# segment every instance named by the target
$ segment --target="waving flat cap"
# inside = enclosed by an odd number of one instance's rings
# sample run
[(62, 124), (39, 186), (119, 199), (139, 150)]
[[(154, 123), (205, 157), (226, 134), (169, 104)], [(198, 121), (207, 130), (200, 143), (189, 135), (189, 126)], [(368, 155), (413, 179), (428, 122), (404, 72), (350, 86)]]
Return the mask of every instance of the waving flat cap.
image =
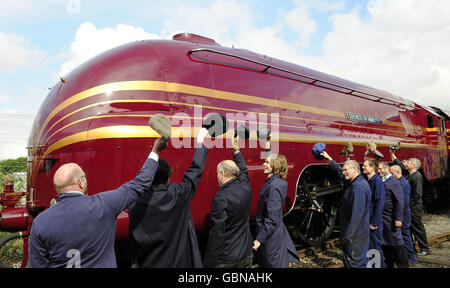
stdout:
[(202, 126), (208, 130), (210, 136), (213, 137), (217, 137), (223, 134), (227, 131), (229, 127), (229, 123), (227, 119), (222, 115), (217, 113), (212, 113), (203, 121)]
[(250, 131), (249, 127), (242, 124), (236, 128), (234, 133), (234, 137), (239, 136), (239, 138), (247, 140), (250, 136)]
[(162, 114), (155, 114), (150, 118), (149, 122), (149, 126), (153, 129), (163, 137), (167, 139), (169, 139), (171, 135), (171, 125), (170, 120), (166, 115)]
[(322, 143), (316, 143), (313, 147), (312, 149), (312, 153), (317, 160), (322, 160), (325, 158), (319, 153), (321, 153), (325, 150), (326, 146), (326, 144)]
[(257, 131), (257, 135), (258, 139), (264, 140), (268, 140), (268, 139), (270, 135), (271, 131), (270, 129), (263, 126), (259, 125)]

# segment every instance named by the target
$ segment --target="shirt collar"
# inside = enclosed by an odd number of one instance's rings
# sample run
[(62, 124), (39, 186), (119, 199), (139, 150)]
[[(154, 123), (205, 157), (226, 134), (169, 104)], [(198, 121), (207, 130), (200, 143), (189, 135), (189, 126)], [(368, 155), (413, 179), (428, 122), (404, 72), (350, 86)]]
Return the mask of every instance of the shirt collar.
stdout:
[(384, 182), (389, 179), (392, 175), (393, 174), (390, 174), (382, 177), (382, 181)]
[(65, 194), (79, 194), (84, 195), (84, 193), (80, 191), (69, 191), (71, 192), (62, 193)]
[(265, 180), (266, 183), (271, 181), (277, 177), (280, 178), (280, 176), (278, 175), (273, 175), (271, 176)]
[(83, 193), (79, 191), (72, 191), (68, 192), (62, 193), (57, 196), (58, 197), (58, 201), (65, 198), (72, 197), (84, 196), (84, 193)]
[(239, 178), (235, 177), (231, 179), (222, 185), (221, 184), (220, 189), (223, 189), (232, 183), (233, 183), (238, 181), (238, 179)]

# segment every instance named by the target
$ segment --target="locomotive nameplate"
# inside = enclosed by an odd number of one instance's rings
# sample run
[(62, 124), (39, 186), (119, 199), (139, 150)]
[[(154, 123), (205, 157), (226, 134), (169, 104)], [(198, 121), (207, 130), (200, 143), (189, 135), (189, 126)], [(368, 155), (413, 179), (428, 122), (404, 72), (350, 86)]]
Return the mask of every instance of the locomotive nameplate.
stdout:
[(372, 124), (381, 124), (381, 120), (377, 117), (360, 114), (349, 112), (347, 112), (347, 118), (351, 121), (356, 122), (360, 122)]

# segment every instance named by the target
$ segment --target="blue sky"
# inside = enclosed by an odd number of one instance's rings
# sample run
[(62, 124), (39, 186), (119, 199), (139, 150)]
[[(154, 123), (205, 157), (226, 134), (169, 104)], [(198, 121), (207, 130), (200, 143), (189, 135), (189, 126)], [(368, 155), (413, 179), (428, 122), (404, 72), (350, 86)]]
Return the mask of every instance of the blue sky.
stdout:
[(233, 1), (216, 0), (201, 1), (168, 1), (56, 0), (22, 0), (12, 1), (0, 0), (0, 159), (16, 157), (26, 154), (26, 141), (32, 121), (50, 87), (62, 76), (83, 62), (103, 51), (118, 45), (136, 40), (158, 38), (169, 39), (178, 32), (191, 32), (212, 38), (222, 45), (243, 48), (291, 62), (390, 92), (425, 105), (433, 105), (450, 110), (450, 57), (447, 50), (450, 45), (450, 1), (395, 0), (298, 0), (276, 1), (263, 0)]

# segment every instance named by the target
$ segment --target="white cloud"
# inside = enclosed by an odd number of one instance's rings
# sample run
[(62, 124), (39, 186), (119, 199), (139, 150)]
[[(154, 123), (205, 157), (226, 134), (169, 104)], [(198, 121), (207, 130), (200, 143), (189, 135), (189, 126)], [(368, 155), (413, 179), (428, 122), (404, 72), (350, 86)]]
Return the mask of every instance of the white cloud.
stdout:
[[(27, 155), (27, 138), (25, 137), (21, 140), (8, 140), (8, 137), (4, 137), (3, 140), (0, 140), (0, 144), (2, 148), (0, 152), (0, 161), (2, 160), (11, 159), (15, 159), (21, 157), (26, 157)], [(7, 143), (2, 143), (5, 141)]]
[(2, 0), (0, 3), (0, 17), (3, 17), (0, 21), (4, 18), (15, 18), (19, 17), (23, 20), (29, 17), (37, 18), (46, 17), (50, 11), (56, 7), (61, 7), (65, 5), (68, 0), (30, 0), (10, 1)]
[(148, 39), (160, 39), (158, 35), (145, 32), (142, 28), (129, 25), (119, 24), (114, 28), (108, 28), (98, 29), (91, 23), (82, 23), (76, 33), (74, 41), (70, 44), (70, 50), (66, 56), (68, 60), (62, 64), (58, 77), (66, 74), (82, 63), (103, 52), (117, 46), (134, 41)]
[(13, 15), (15, 16), (20, 15), (30, 15), (35, 13), (35, 11), (39, 6), (38, 4), (37, 6), (37, 1), (30, 0), (26, 1), (25, 0), (23, 1), (0, 1), (0, 16), (5, 16), (5, 17)]
[(237, 33), (241, 31), (245, 31), (252, 26), (252, 21), (253, 15), (250, 7), (237, 1), (226, 1), (220, 0), (212, 2), (207, 6), (196, 6), (189, 3), (182, 2), (165, 8), (166, 18), (161, 34), (168, 38), (177, 33), (182, 32), (189, 32), (216, 39), (219, 44), (226, 46), (231, 46)]
[(313, 14), (315, 15), (326, 12), (342, 10), (346, 5), (345, 1), (337, 1), (313, 0), (315, 1), (307, 0), (296, 0), (294, 3), (295, 7), (291, 10), (282, 14), (283, 19), (282, 20), (287, 27), (285, 28), (290, 28), (297, 39), (293, 45), (298, 49), (309, 47), (311, 38), (317, 32), (318, 25)]
[(30, 43), (30, 41), (20, 34), (12, 33), (7, 34), (0, 31), (0, 73), (5, 73), (12, 72), (19, 68), (23, 68), (32, 69), (42, 67), (46, 60), (46, 53), (37, 46)]
[(66, 9), (69, 14), (79, 14), (81, 11), (81, 0), (68, 0), (67, 4), (66, 5)]
[(18, 98), (18, 101), (24, 103), (36, 103), (41, 102), (48, 93), (48, 89), (37, 88), (31, 87), (27, 87), (24, 93), (25, 94)]
[(26, 148), (27, 144), (28, 136), (31, 130), (31, 127), (33, 123), (34, 117), (33, 115), (24, 114), (20, 114), (10, 109), (0, 109), (0, 160), (9, 159), (13, 159), (24, 156), (27, 156), (27, 152)]
[(173, 35), (180, 32), (190, 32), (211, 38), (223, 46), (247, 49), (262, 54), (277, 58), (287, 59), (288, 60), (301, 54), (297, 48), (289, 43), (282, 37), (282, 33), (287, 24), (280, 20), (269, 26), (259, 27), (255, 24), (256, 15), (254, 15), (253, 9), (246, 4), (238, 1), (227, 1), (219, 0), (203, 6), (194, 6), (190, 4), (182, 3), (173, 6), (165, 12), (167, 16), (161, 34), (163, 38), (169, 38)]
[(120, 24), (113, 28), (98, 29), (91, 23), (84, 23), (80, 25), (70, 46), (70, 51), (64, 56), (69, 59), (63, 63), (58, 75), (55, 75), (55, 80), (69, 72), (80, 64), (106, 50), (122, 44), (141, 39), (170, 39), (174, 35), (181, 32), (189, 32), (212, 38), (221, 45), (230, 47), (234, 45), (260, 53), (275, 57), (285, 55), (298, 55), (299, 52), (292, 48), (280, 35), (283, 28), (281, 24), (259, 28), (252, 22), (253, 18), (252, 10), (248, 6), (237, 1), (225, 1), (219, 0), (211, 3), (207, 6), (196, 6), (182, 1), (176, 5), (173, 4), (160, 8), (167, 16), (161, 31), (156, 34), (149, 33), (140, 28), (128, 25)]
[(297, 45), (300, 47), (306, 47), (310, 45), (310, 37), (315, 33), (317, 29), (317, 25), (315, 21), (311, 17), (308, 7), (304, 6), (299, 6), (286, 14), (286, 21), (290, 28), (295, 31), (299, 33), (299, 38)]
[(334, 0), (332, 1), (313, 1), (314, 5), (313, 7), (318, 11), (320, 12), (331, 11), (341, 10), (345, 8), (346, 4), (346, 2), (344, 1), (338, 1)]
[[(206, 5), (179, 2), (161, 5), (160, 9), (166, 17), (161, 32), (152, 35), (141, 28), (120, 24), (113, 28), (98, 29), (92, 23), (83, 23), (78, 30), (68, 52), (68, 59), (63, 65), (58, 76), (66, 73), (90, 58), (112, 47), (135, 40), (160, 38), (169, 39), (175, 34), (181, 32), (191, 32), (214, 39), (223, 46), (243, 48), (272, 57), (291, 62), (376, 88), (428, 105), (434, 105), (450, 110), (450, 102), (448, 93), (450, 86), (450, 54), (447, 50), (450, 45), (450, 37), (444, 37), (450, 33), (450, 2), (411, 0), (370, 0), (366, 7), (370, 17), (362, 16), (364, 7), (357, 6), (349, 12), (342, 12), (344, 8), (353, 2), (337, 1), (318, 1), (296, 0), (291, 11), (274, 11), (275, 19), (265, 26), (258, 26), (255, 21), (259, 17), (247, 2), (217, 0)], [(323, 52), (323, 56), (305, 56), (301, 49), (313, 45), (312, 38), (322, 25), (317, 18), (334, 13), (329, 19), (333, 28), (326, 36), (320, 48)]]
[(9, 102), (13, 99), (7, 95), (3, 93), (0, 93), (0, 103), (3, 103), (1, 104), (8, 102)]
[(362, 7), (356, 8), (346, 14), (336, 14), (331, 17), (333, 29), (326, 37), (323, 43), (324, 57), (302, 58), (303, 65), (353, 81), (380, 89), (417, 102), (424, 105), (430, 105), (450, 109), (450, 54), (447, 49), (450, 45), (450, 21), (450, 2), (432, 1), (407, 1), (371, 0), (367, 7), (371, 17), (368, 21), (363, 21), (361, 15)]

